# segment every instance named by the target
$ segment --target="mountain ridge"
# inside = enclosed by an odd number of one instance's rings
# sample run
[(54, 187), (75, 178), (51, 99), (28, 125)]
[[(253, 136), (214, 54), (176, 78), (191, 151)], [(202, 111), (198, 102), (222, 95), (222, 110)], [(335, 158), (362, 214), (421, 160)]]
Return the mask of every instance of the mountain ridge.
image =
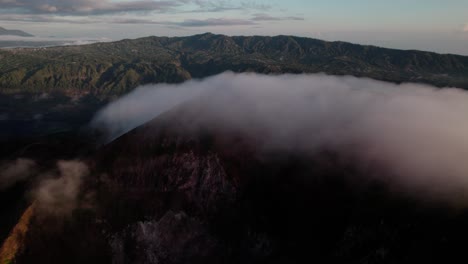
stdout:
[(80, 46), (62, 46), (47, 48), (0, 50), (0, 59), (5, 62), (0, 66), (0, 92), (21, 91), (39, 92), (61, 90), (66, 90), (107, 95), (118, 95), (123, 94), (141, 85), (160, 82), (177, 83), (194, 78), (202, 78), (226, 71), (241, 72), (253, 72), (269, 74), (296, 73), (317, 73), (321, 72), (332, 75), (351, 75), (398, 83), (407, 82), (415, 82), (429, 84), (440, 87), (456, 87), (468, 89), (468, 56), (409, 50), (399, 50), (354, 44), (340, 41), (332, 42), (309, 38), (282, 35), (270, 37), (258, 36), (229, 36), (207, 33), (185, 37), (159, 37), (153, 36), (131, 40), (127, 39), (109, 43), (98, 43)]

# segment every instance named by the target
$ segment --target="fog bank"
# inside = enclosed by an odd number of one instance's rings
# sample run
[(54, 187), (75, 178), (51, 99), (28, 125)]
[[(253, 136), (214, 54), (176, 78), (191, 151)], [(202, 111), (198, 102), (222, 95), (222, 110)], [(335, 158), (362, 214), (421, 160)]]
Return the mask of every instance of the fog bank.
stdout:
[(468, 188), (468, 102), (468, 92), (451, 88), (440, 89), (421, 84), (405, 84), (399, 85), (366, 79), (320, 75), (289, 75), (275, 76), (225, 73), (202, 81), (191, 81), (178, 85), (158, 85), (142, 87), (106, 107), (95, 117), (93, 124), (109, 132), (109, 138), (114, 138), (188, 100), (195, 98), (187, 107), (192, 107), (196, 114), (193, 118), (209, 127), (235, 130), (258, 138), (258, 147), (297, 152), (313, 153), (325, 148), (353, 158), (361, 168), (379, 168), (381, 173), (372, 176), (380, 177), (399, 186), (440, 199), (466, 203)]
[(36, 208), (42, 213), (57, 215), (65, 215), (70, 213), (78, 206), (80, 190), (81, 185), (84, 178), (89, 175), (89, 169), (87, 165), (79, 161), (57, 161), (57, 172), (50, 172), (46, 175), (42, 176), (43, 178), (39, 183), (33, 194)]
[(214, 79), (207, 79), (202, 81), (197, 80), (187, 81), (186, 83), (178, 85), (172, 84), (165, 84), (141, 86), (122, 98), (116, 101), (111, 103), (98, 112), (92, 121), (91, 126), (102, 130), (106, 135), (108, 141), (112, 140), (134, 128), (147, 122), (160, 114), (213, 88), (219, 85), (218, 80)]
[(13, 161), (5, 161), (0, 164), (0, 191), (1, 191), (10, 187), (17, 183), (25, 180), (32, 176), (36, 169), (36, 162), (29, 159), (20, 158)]

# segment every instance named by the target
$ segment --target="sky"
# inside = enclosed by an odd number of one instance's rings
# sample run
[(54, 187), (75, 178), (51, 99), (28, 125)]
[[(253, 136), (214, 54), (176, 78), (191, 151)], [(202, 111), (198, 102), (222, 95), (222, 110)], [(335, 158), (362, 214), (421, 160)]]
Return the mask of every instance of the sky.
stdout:
[(137, 38), (151, 35), (164, 36), (184, 36), (208, 32), (230, 35), (293, 35), (316, 38), (333, 41), (337, 40), (402, 49), (415, 49), (468, 55), (468, 0), (462, 0), (312, 0), (229, 0), (214, 1), (208, 0), (67, 0), (0, 0), (0, 26), (10, 29), (20, 29), (41, 37), (86, 38), (103, 38), (115, 40), (126, 38)]

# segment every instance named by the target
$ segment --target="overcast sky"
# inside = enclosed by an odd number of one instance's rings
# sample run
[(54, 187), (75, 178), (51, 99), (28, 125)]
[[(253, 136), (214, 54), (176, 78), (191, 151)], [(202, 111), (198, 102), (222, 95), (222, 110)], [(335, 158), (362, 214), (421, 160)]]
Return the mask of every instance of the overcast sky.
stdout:
[(200, 0), (175, 0), (171, 1), (155, 0), (0, 0), (0, 26), (11, 29), (20, 29), (41, 37), (51, 36), (80, 38), (84, 37), (117, 39), (141, 37), (151, 35), (178, 36), (209, 32), (231, 35), (277, 35), (282, 34), (312, 37), (328, 40), (343, 40), (357, 43), (378, 45), (392, 48), (429, 50), (445, 53), (456, 53), (468, 55), (468, 0), (462, 0), (298, 0), (259, 0), (255, 1), (243, 0), (220, 1)]

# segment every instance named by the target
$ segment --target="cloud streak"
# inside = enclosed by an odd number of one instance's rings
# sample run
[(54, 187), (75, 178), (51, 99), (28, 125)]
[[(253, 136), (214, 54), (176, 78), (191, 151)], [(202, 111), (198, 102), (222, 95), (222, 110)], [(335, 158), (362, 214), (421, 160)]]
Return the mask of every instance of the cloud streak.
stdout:
[(168, 26), (191, 27), (223, 26), (246, 25), (252, 25), (257, 24), (255, 21), (247, 19), (223, 18), (193, 19), (187, 19), (179, 22), (175, 21), (156, 20), (148, 18), (133, 18), (124, 16), (120, 17), (113, 16), (95, 17), (90, 18), (88, 17), (59, 16), (41, 15), (0, 15), (0, 20), (9, 21), (47, 22), (58, 23), (83, 24), (97, 24), (101, 23), (106, 24), (150, 24)]
[(301, 21), (305, 20), (304, 18), (300, 17), (292, 16), (286, 17), (282, 17), (272, 16), (268, 14), (260, 13), (259, 14), (255, 14), (253, 18), (251, 19), (254, 21), (288, 21), (286, 20), (293, 21)]
[(95, 15), (126, 12), (145, 12), (150, 11), (167, 12), (181, 5), (181, 1), (158, 1), (144, 0), (136, 1), (114, 2), (107, 0), (100, 1), (82, 0), (0, 0), (1, 8), (4, 9), (10, 9), (21, 10), (25, 12), (37, 14), (51, 14), (84, 15)]
[(366, 175), (389, 183), (422, 198), (447, 201), (468, 205), (468, 164), (465, 159), (468, 154), (468, 142), (466, 138), (468, 131), (468, 92), (458, 89), (441, 89), (419, 84), (395, 84), (351, 77), (336, 77), (321, 75), (296, 75), (270, 76), (227, 73), (200, 81), (192, 81), (176, 86), (160, 85), (144, 87), (111, 104), (97, 115), (94, 124), (112, 131), (114, 137), (192, 98), (182, 113), (192, 113), (186, 119), (210, 130), (234, 131), (254, 139), (259, 149), (313, 154), (325, 149), (335, 152), (353, 161)]
[(0, 14), (0, 20), (7, 21), (21, 21), (47, 23), (58, 23), (81, 24), (149, 24), (166, 26), (187, 27), (205, 27), (228, 26), (256, 25), (260, 22), (270, 21), (303, 20), (305, 19), (298, 17), (276, 17), (263, 14), (258, 14), (253, 17), (248, 19), (230, 18), (218, 18), (196, 19), (187, 19), (180, 21), (156, 20), (145, 16), (141, 18), (137, 18), (125, 16), (112, 16), (92, 17), (62, 16), (38, 14), (4, 15)]
[(238, 11), (257, 10), (270, 10), (272, 6), (264, 4), (260, 4), (250, 1), (245, 1), (238, 4), (232, 4), (232, 1), (219, 1), (197, 0), (192, 1), (184, 1), (187, 3), (191, 2), (197, 5), (199, 8), (192, 10), (188, 11), (188, 13), (211, 12), (220, 12), (238, 10)]
[[(228, 26), (247, 25), (255, 25), (259, 21), (286, 20), (297, 20), (301, 18), (285, 17), (278, 18), (264, 14), (257, 14), (252, 18), (245, 17), (245, 13), (256, 10), (266, 11), (270, 9), (270, 5), (260, 4), (253, 1), (245, 1), (241, 2), (192, 0), (160, 1), (147, 0), (131, 1), (121, 1), (117, 2), (108, 0), (102, 1), (80, 0), (67, 0), (63, 1), (55, 0), (0, 0), (0, 21), (55, 23), (88, 24), (104, 23), (109, 24), (151, 24), (167, 26), (186, 27)], [(155, 14), (211, 13), (215, 12), (220, 13), (229, 11), (244, 12), (237, 17), (231, 18), (224, 17), (199, 19), (188, 16), (183, 19), (172, 19), (168, 17), (155, 16)]]
[(235, 10), (266, 10), (270, 9), (270, 5), (260, 4), (250, 1), (246, 1), (234, 4), (230, 1), (214, 1), (192, 0), (176, 0), (172, 1), (156, 0), (119, 1), (119, 2), (107, 0), (98, 1), (86, 0), (0, 0), (0, 9), (9, 10), (13, 13), (48, 14), (71, 15), (84, 16), (136, 12), (144, 12), (142, 13), (153, 12), (165, 13), (172, 12), (186, 12), (183, 7), (190, 6), (196, 6), (197, 8), (187, 12), (221, 12)]
[(213, 18), (209, 19), (205, 19), (203, 20), (196, 19), (192, 19), (184, 20), (183, 22), (169, 23), (166, 24), (170, 24), (183, 27), (197, 27), (218, 26), (224, 26), (245, 25), (253, 25), (257, 24), (254, 21), (242, 19), (237, 19), (217, 18)]

